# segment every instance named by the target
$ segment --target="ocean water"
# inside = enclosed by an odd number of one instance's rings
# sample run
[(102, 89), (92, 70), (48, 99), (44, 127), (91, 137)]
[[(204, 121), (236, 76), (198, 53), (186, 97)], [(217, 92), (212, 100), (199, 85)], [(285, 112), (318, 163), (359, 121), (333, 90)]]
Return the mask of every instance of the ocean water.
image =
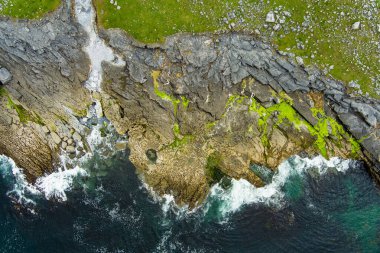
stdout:
[(152, 195), (135, 173), (135, 169), (124, 152), (119, 152), (106, 159), (96, 154), (81, 168), (45, 179), (35, 186), (26, 185), (21, 172), (5, 156), (0, 156), (0, 252), (44, 252), (48, 253), (63, 252), (245, 252), (380, 252), (380, 190), (361, 163), (336, 159), (327, 161), (320, 157), (305, 159), (296, 156), (291, 158), (280, 166), (278, 173), (274, 174), (266, 187), (257, 189), (244, 180), (232, 180), (229, 187), (214, 186), (205, 204), (200, 208), (190, 211), (185, 208), (176, 207), (171, 196), (159, 197)]

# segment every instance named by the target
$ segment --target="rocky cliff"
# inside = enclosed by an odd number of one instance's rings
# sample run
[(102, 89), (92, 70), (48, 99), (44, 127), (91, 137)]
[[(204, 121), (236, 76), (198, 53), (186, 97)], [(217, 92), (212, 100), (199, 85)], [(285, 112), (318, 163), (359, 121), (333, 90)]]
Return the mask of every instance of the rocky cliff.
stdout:
[(75, 116), (85, 114), (88, 106), (91, 102), (88, 91), (81, 84), (87, 77), (89, 70), (89, 63), (87, 55), (81, 50), (86, 41), (86, 35), (75, 22), (68, 6), (64, 5), (58, 10), (41, 21), (16, 21), (4, 18), (0, 19), (0, 66), (8, 70), (13, 77), (0, 87), (0, 109), (1, 113), (0, 122), (0, 152), (12, 157), (19, 166), (24, 167), (29, 179), (33, 181), (37, 177), (48, 171), (52, 171), (55, 163), (58, 162), (57, 156), (63, 140), (69, 140), (75, 132), (83, 133), (84, 129)]
[(179, 35), (169, 38), (164, 45), (153, 48), (148, 48), (134, 43), (123, 32), (112, 30), (104, 32), (104, 38), (128, 61), (125, 70), (108, 65), (103, 67), (105, 72), (103, 105), (106, 115), (115, 125), (120, 133), (128, 133), (132, 161), (143, 173), (147, 182), (159, 193), (173, 193), (178, 201), (194, 205), (206, 197), (210, 185), (219, 180), (225, 175), (236, 178), (244, 178), (258, 186), (264, 183), (249, 167), (253, 164), (258, 164), (275, 170), (283, 160), (294, 154), (336, 156), (366, 160), (375, 173), (379, 157), (379, 105), (378, 101), (349, 96), (346, 92), (344, 85), (325, 76), (315, 68), (306, 68), (295, 63), (255, 37), (241, 34), (200, 35)]
[[(311, 156), (321, 154), (326, 157), (337, 156), (364, 160), (374, 175), (379, 176), (380, 146), (380, 106), (379, 101), (348, 95), (342, 83), (325, 76), (316, 68), (300, 66), (293, 59), (281, 54), (258, 38), (243, 34), (178, 35), (168, 38), (165, 44), (151, 47), (137, 43), (120, 30), (107, 30), (100, 33), (107, 42), (127, 63), (125, 67), (103, 63), (104, 78), (99, 96), (105, 115), (122, 135), (128, 135), (131, 160), (149, 185), (160, 194), (169, 193), (174, 195), (178, 203), (196, 206), (207, 196), (210, 186), (229, 177), (246, 179), (257, 186), (265, 185), (265, 179), (250, 168), (254, 164), (275, 170), (282, 161), (295, 154)], [(44, 20), (36, 22), (16, 22), (7, 19), (0, 22), (0, 65), (10, 71), (13, 77), (2, 89), (0, 129), (0, 152), (12, 157), (19, 165), (25, 168), (31, 179), (53, 169), (54, 159), (60, 151), (60, 147), (67, 149), (68, 144), (82, 146), (79, 136), (86, 135), (86, 126), (80, 124), (79, 118), (84, 115), (91, 101), (89, 93), (82, 85), (89, 70), (89, 63), (82, 49), (86, 41), (86, 36), (75, 22), (68, 8), (65, 4), (61, 9)]]

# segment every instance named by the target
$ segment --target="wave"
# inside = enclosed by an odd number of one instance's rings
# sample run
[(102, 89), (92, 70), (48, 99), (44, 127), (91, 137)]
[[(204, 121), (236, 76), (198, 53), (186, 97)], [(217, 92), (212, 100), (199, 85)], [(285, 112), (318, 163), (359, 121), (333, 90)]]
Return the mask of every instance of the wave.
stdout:
[(39, 191), (44, 194), (45, 198), (49, 200), (53, 199), (59, 201), (67, 201), (66, 192), (72, 189), (74, 180), (79, 177), (84, 177), (88, 176), (87, 172), (83, 169), (77, 166), (75, 168), (66, 170), (60, 170), (43, 177), (38, 178), (36, 182), (36, 186)]
[(233, 213), (240, 210), (243, 206), (258, 203), (277, 208), (282, 208), (286, 202), (284, 188), (285, 184), (289, 181), (291, 176), (303, 176), (308, 170), (315, 169), (318, 175), (323, 175), (332, 170), (344, 173), (350, 168), (351, 160), (345, 160), (338, 158), (332, 158), (328, 160), (320, 156), (315, 157), (311, 159), (307, 158), (302, 158), (298, 156), (293, 156), (281, 164), (272, 179), (272, 182), (263, 187), (257, 188), (244, 179), (232, 179), (231, 186), (227, 189), (225, 189), (219, 184), (214, 185), (211, 189), (209, 196), (203, 209), (205, 215), (212, 213), (217, 215), (220, 218), (224, 218)]
[(36, 203), (33, 197), (40, 195), (40, 191), (34, 186), (28, 183), (26, 179), (22, 169), (16, 166), (15, 162), (10, 158), (4, 155), (0, 155), (0, 169), (1, 175), (6, 185), (12, 190), (7, 191), (7, 195), (12, 201), (22, 205), (26, 207), (32, 207), (36, 205)]

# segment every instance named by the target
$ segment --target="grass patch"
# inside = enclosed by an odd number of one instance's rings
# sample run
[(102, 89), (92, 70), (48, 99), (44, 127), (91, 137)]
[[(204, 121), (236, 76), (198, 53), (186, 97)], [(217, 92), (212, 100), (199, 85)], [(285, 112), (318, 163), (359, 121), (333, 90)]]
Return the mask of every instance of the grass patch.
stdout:
[[(163, 42), (167, 36), (180, 32), (189, 32), (193, 33), (222, 30), (259, 30), (261, 34), (275, 44), (281, 50), (301, 56), (306, 64), (314, 63), (334, 77), (347, 83), (354, 81), (360, 85), (363, 93), (367, 93), (373, 97), (380, 98), (380, 56), (377, 42), (380, 41), (380, 33), (375, 25), (380, 24), (380, 5), (379, 0), (375, 3), (368, 0), (359, 1), (347, 0), (318, 1), (312, 0), (272, 0), (268, 1), (254, 0), (205, 0), (201, 1), (185, 0), (120, 0), (116, 2), (120, 9), (108, 0), (95, 0), (99, 24), (106, 28), (121, 28), (138, 40), (147, 43)], [(280, 29), (273, 31), (274, 24), (264, 22), (269, 11), (276, 11), (277, 23), (281, 25)], [(355, 31), (350, 28), (355, 21), (361, 21), (361, 29)], [(372, 13), (370, 18), (368, 12)]]
[(4, 0), (0, 0), (0, 16), (8, 16), (13, 18), (26, 19), (36, 19), (40, 18), (47, 13), (55, 10), (61, 5), (61, 0)]

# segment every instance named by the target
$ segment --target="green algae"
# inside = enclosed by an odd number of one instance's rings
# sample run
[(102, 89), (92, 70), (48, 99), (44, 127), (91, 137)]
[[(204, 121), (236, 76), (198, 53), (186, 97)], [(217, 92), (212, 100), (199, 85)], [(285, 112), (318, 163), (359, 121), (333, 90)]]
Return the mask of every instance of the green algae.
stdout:
[(174, 96), (170, 94), (165, 93), (165, 92), (160, 90), (159, 87), (160, 85), (158, 81), (158, 77), (160, 76), (161, 72), (157, 70), (154, 71), (153, 70), (151, 75), (153, 79), (154, 89), (154, 93), (160, 98), (165, 101), (171, 102), (173, 106), (173, 111), (175, 116), (177, 115), (178, 109), (178, 105), (181, 104), (182, 104), (183, 108), (186, 110), (190, 102), (190, 100), (184, 96), (181, 96), (180, 99), (179, 99)]
[(33, 122), (40, 125), (45, 125), (41, 117), (37, 114), (31, 112), (26, 109), (21, 105), (14, 102), (8, 94), (8, 100), (7, 105), (8, 109), (14, 109), (18, 115), (20, 122), (25, 124), (28, 122)]
[(178, 123), (175, 123), (172, 130), (174, 135), (174, 141), (170, 144), (169, 145), (170, 148), (176, 149), (182, 147), (186, 145), (194, 139), (195, 138), (191, 135), (182, 135), (180, 131), (180, 127)]
[[(160, 76), (161, 72), (157, 70), (153, 70), (151, 75), (153, 79), (154, 91), (155, 94), (160, 98), (165, 101), (171, 102), (173, 106), (173, 111), (175, 118), (177, 115), (179, 103), (180, 104), (182, 105), (184, 109), (187, 109), (189, 105), (190, 101), (189, 99), (182, 95), (179, 99), (172, 95), (166, 93), (158, 89), (160, 85), (158, 81), (158, 77)], [(169, 145), (170, 148), (175, 148), (173, 149), (179, 148), (189, 143), (194, 137), (191, 135), (181, 135), (179, 123), (175, 122), (172, 129), (174, 136), (174, 141), (170, 144)]]
[(270, 118), (275, 116), (276, 120), (273, 127), (277, 127), (283, 124), (289, 124), (295, 127), (299, 131), (301, 131), (301, 127), (305, 127), (312, 136), (316, 139), (314, 145), (317, 149), (324, 157), (328, 158), (327, 140), (333, 140), (338, 146), (343, 139), (348, 140), (351, 145), (351, 156), (356, 157), (361, 148), (359, 142), (353, 138), (350, 134), (345, 131), (343, 126), (337, 122), (334, 118), (327, 116), (322, 109), (312, 108), (311, 111), (313, 115), (317, 120), (317, 122), (314, 126), (301, 117), (297, 111), (292, 107), (293, 101), (286, 93), (272, 94), (278, 98), (279, 102), (267, 108), (263, 107), (255, 98), (248, 98), (247, 96), (233, 95), (230, 96), (226, 104), (226, 108), (229, 108), (235, 104), (240, 104), (245, 100), (249, 99), (250, 103), (248, 109), (249, 112), (253, 112), (258, 114), (258, 124), (261, 134), (261, 141), (265, 147), (269, 147), (270, 143), (268, 137), (269, 133), (268, 124)]

